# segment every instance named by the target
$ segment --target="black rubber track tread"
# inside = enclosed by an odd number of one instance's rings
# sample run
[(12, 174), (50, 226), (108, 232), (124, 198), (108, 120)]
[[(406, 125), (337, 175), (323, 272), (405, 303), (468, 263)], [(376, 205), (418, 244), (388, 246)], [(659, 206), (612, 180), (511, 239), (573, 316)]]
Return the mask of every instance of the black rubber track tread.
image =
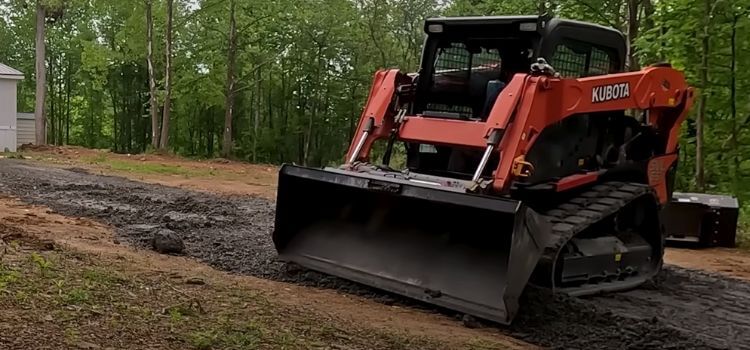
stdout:
[[(644, 196), (655, 196), (652, 188), (646, 184), (618, 182), (607, 182), (593, 187), (561, 203), (557, 206), (541, 213), (546, 216), (552, 223), (552, 238), (545, 247), (540, 263), (552, 265), (561, 250), (571, 238), (597, 222), (613, 214), (633, 201)], [(549, 272), (554, 273), (550, 267)]]

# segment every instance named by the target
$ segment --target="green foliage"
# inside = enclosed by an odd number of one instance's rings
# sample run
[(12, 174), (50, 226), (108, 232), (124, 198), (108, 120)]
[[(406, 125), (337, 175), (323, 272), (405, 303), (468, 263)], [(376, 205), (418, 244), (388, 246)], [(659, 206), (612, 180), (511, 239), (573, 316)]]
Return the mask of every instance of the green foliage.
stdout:
[(48, 271), (52, 268), (53, 264), (50, 260), (47, 259), (43, 256), (35, 252), (31, 254), (30, 259), (38, 268), (41, 274), (43, 275), (47, 275)]
[(100, 154), (95, 156), (85, 158), (85, 161), (89, 163), (107, 167), (113, 170), (131, 173), (144, 174), (177, 175), (189, 177), (192, 176), (214, 176), (213, 170), (201, 169), (195, 169), (185, 168), (178, 165), (161, 164), (152, 162), (141, 162), (136, 159), (130, 160), (110, 159), (104, 154)]
[(218, 337), (216, 333), (205, 331), (198, 331), (190, 334), (188, 339), (190, 344), (194, 349), (199, 350), (204, 350), (211, 349), (216, 342)]
[(79, 305), (84, 303), (88, 301), (90, 297), (89, 293), (87, 290), (80, 288), (73, 288), (65, 294), (63, 299), (66, 304), (71, 305)]
[(265, 340), (272, 340), (275, 345), (274, 348), (281, 348), (294, 347), (296, 340), (291, 334), (277, 330), (271, 331), (269, 335), (264, 334), (264, 329), (265, 325), (251, 322), (244, 326), (239, 326), (228, 323), (216, 327), (212, 329), (193, 332), (188, 335), (188, 341), (194, 349), (210, 349), (215, 347), (219, 348), (240, 349), (254, 349), (258, 348), (262, 340), (266, 337), (273, 335), (272, 339)]
[(4, 291), (8, 285), (15, 283), (21, 276), (20, 272), (14, 269), (9, 268), (4, 265), (0, 263), (0, 294)]
[(741, 248), (746, 249), (750, 249), (750, 205), (745, 204), (741, 207), (740, 216), (740, 220), (738, 230), (737, 245)]

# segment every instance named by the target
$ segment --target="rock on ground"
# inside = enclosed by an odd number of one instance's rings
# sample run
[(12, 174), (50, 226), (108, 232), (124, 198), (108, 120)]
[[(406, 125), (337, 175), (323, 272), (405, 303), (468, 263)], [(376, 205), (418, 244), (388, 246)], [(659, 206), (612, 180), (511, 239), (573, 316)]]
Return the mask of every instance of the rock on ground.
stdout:
[(185, 245), (181, 237), (171, 230), (166, 229), (162, 229), (154, 233), (152, 240), (152, 246), (154, 250), (160, 253), (165, 254), (179, 254), (183, 252), (185, 248)]

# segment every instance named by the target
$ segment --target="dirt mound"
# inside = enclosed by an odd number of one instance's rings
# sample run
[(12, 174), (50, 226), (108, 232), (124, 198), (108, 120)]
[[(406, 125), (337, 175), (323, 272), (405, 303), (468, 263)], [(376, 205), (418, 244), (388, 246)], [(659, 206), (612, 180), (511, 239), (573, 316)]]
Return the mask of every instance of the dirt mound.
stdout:
[[(147, 248), (155, 230), (169, 229), (177, 233), (185, 242), (185, 253), (218, 268), (264, 278), (337, 289), (350, 293), (372, 297), (384, 303), (405, 305), (433, 310), (428, 306), (332, 277), (281, 264), (276, 259), (270, 233), (274, 218), (273, 203), (261, 198), (245, 196), (219, 196), (130, 181), (117, 177), (100, 176), (34, 166), (19, 161), (1, 160), (0, 165), (0, 191), (15, 194), (30, 202), (46, 205), (65, 215), (89, 217), (115, 226), (121, 239), (137, 246)], [(525, 294), (519, 315), (511, 327), (501, 327), (502, 331), (529, 342), (548, 347), (592, 349), (599, 348), (663, 349), (750, 348), (750, 285), (740, 281), (683, 270), (671, 269), (664, 272), (660, 283), (626, 293), (583, 299), (547, 295), (544, 291), (530, 290)]]

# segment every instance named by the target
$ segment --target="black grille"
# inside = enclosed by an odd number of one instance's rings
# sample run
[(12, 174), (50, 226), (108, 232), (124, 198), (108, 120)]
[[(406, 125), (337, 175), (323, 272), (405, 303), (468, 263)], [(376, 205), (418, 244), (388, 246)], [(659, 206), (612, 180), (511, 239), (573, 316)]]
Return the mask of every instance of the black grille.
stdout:
[(469, 73), (468, 68), (470, 60), (470, 55), (463, 44), (457, 43), (453, 43), (451, 47), (445, 48), (440, 51), (435, 67), (435, 73), (438, 74), (450, 72), (456, 72), (462, 70), (466, 70), (465, 74), (467, 78)]
[(589, 75), (596, 75), (609, 74), (611, 69), (611, 65), (610, 56), (604, 51), (596, 48), (592, 48), (591, 55), (589, 71)]
[(582, 54), (577, 53), (564, 44), (557, 47), (551, 64), (560, 75), (565, 78), (575, 78), (583, 76), (586, 70), (586, 54), (580, 53)]
[[(470, 117), (475, 114), (476, 100), (483, 100), (487, 77), (482, 76), (500, 69), (501, 60), (498, 50), (494, 49), (489, 50), (485, 48), (475, 53), (470, 52), (463, 43), (451, 43), (450, 46), (439, 49), (434, 67), (433, 82), (431, 93), (435, 93), (427, 103), (425, 111), (430, 111), (457, 114), (453, 117), (462, 118)], [(477, 96), (479, 92), (483, 96)]]
[(479, 68), (486, 68), (499, 69), (500, 67), (501, 59), (498, 51), (494, 49), (492, 50), (484, 50), (480, 53), (473, 55), (472, 66), (475, 71)]
[(470, 72), (480, 69), (492, 68), (499, 69), (501, 61), (499, 53), (496, 49), (487, 50), (483, 48), (481, 52), (474, 54), (470, 53), (462, 43), (452, 43), (450, 47), (444, 48), (439, 51), (438, 58), (435, 65), (435, 74), (447, 73), (460, 71), (465, 74), (468, 80)]
[(567, 78), (574, 78), (607, 74), (611, 72), (612, 62), (612, 57), (608, 52), (584, 43), (572, 42), (568, 41), (558, 45), (553, 56), (551, 64), (562, 77)]
[(456, 113), (460, 115), (471, 115), (473, 112), (472, 108), (467, 106), (455, 105), (451, 105), (436, 103), (428, 103), (426, 110), (450, 113)]

